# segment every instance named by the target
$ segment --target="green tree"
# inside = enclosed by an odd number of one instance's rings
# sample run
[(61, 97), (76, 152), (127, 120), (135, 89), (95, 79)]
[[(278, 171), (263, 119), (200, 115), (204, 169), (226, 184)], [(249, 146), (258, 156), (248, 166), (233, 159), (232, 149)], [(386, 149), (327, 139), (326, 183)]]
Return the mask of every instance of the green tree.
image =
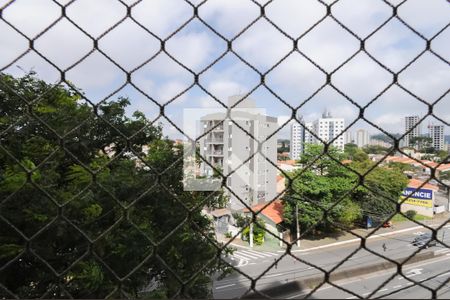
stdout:
[[(252, 220), (251, 216), (247, 215), (242, 215), (238, 213), (234, 213), (233, 216), (236, 222), (237, 227), (242, 228), (243, 228), (242, 233), (243, 237), (247, 240), (249, 241), (250, 230), (250, 226), (249, 226), (252, 221)], [(260, 245), (263, 243), (266, 231), (265, 230), (265, 223), (263, 219), (257, 216), (256, 221), (256, 222), (253, 227), (253, 241), (256, 245)]]
[[(330, 156), (325, 155), (316, 160), (323, 151), (323, 147), (317, 145), (307, 148), (301, 159), (305, 164), (313, 164), (307, 170), (301, 169), (294, 172), (290, 176), (293, 180), (292, 188), (288, 189), (283, 199), (285, 206), (284, 213), (285, 221), (295, 230), (296, 217), (295, 212), (298, 204), (300, 227), (304, 230), (314, 227), (313, 233), (317, 231), (332, 231), (337, 229), (336, 225), (350, 227), (361, 218), (363, 213), (386, 216), (395, 212), (396, 203), (407, 183), (407, 179), (400, 170), (394, 168), (374, 167), (374, 163), (369, 160), (363, 155), (345, 167), (329, 157), (341, 159), (343, 154), (334, 148), (330, 149)], [(359, 185), (359, 178), (356, 173), (363, 174), (371, 170), (364, 178), (364, 186)]]
[(432, 139), (431, 137), (423, 136), (419, 136), (415, 137), (412, 137), (410, 140), (410, 145), (412, 145), (412, 146), (420, 151), (426, 151), (426, 153), (434, 153), (435, 151), (433, 147), (432, 149)]
[(382, 146), (376, 145), (367, 145), (363, 147), (362, 150), (368, 154), (385, 154), (391, 151), (392, 148), (387, 148)]
[(352, 143), (348, 143), (344, 145), (344, 152), (346, 155), (348, 159), (352, 160), (354, 155), (356, 154), (358, 150), (358, 146), (356, 144)]
[[(150, 297), (170, 297), (178, 293), (180, 288), (179, 278), (185, 281), (196, 275), (185, 287), (184, 294), (193, 297), (210, 297), (210, 279), (212, 274), (228, 270), (217, 258), (217, 251), (210, 241), (214, 241), (212, 222), (200, 212), (204, 205), (214, 205), (223, 200), (222, 193), (184, 192), (182, 181), (182, 152), (169, 140), (163, 138), (160, 127), (152, 126), (141, 112), (134, 113), (132, 119), (124, 115), (129, 99), (123, 98), (98, 105), (95, 111), (78, 94), (58, 85), (52, 86), (38, 79), (32, 73), (19, 79), (0, 73), (0, 105), (2, 113), (0, 120), (0, 199), (2, 199), (0, 227), (0, 265), (5, 266), (0, 273), (0, 282), (10, 292), (2, 291), (3, 297), (11, 297), (11, 292), (21, 298), (54, 297), (97, 298), (135, 296), (153, 280), (159, 285)], [(143, 146), (148, 146), (148, 153), (143, 151)]]
[(438, 150), (440, 151), (437, 151), (436, 155), (439, 159), (439, 162), (445, 163), (449, 163), (450, 161), (450, 154), (446, 151), (442, 150)]

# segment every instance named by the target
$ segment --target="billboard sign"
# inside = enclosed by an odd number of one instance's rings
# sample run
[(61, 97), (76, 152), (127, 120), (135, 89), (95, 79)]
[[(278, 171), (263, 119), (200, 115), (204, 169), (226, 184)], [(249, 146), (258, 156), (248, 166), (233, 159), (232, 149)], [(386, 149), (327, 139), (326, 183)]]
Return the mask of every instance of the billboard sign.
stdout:
[(402, 203), (407, 204), (425, 207), (432, 208), (433, 206), (433, 190), (427, 189), (418, 189), (414, 188), (408, 187), (403, 190), (402, 194), (401, 199), (403, 199), (409, 196), (411, 197), (409, 198)]

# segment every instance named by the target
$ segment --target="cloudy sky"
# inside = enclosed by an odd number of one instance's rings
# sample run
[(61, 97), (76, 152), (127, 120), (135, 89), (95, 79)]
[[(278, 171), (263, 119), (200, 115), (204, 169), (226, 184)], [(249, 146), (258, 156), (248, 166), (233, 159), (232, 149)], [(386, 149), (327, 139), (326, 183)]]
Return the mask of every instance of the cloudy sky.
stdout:
[[(450, 27), (450, 3), (445, 0), (408, 0), (397, 9), (400, 18), (421, 34), (421, 38), (396, 18), (391, 19), (393, 9), (386, 3), (397, 5), (402, 1), (390, 0), (340, 0), (331, 7), (332, 15), (357, 36), (350, 34), (331, 17), (326, 17), (326, 5), (334, 1), (300, 0), (275, 0), (265, 6), (266, 18), (261, 18), (241, 34), (243, 29), (259, 17), (261, 9), (258, 5), (265, 5), (268, 1), (226, 0), (206, 0), (198, 9), (201, 20), (193, 17), (194, 6), (202, 1), (160, 0), (127, 1), (103, 0), (78, 0), (73, 2), (60, 0), (17, 0), (4, 9), (0, 21), (0, 71), (19, 76), (30, 70), (36, 71), (39, 77), (49, 82), (60, 82), (60, 73), (57, 68), (66, 72), (66, 78), (81, 90), (92, 103), (127, 95), (132, 103), (128, 111), (141, 110), (149, 118), (163, 123), (165, 134), (174, 138), (181, 138), (181, 134), (163, 118), (159, 118), (159, 107), (143, 94), (162, 104), (172, 101), (165, 108), (166, 116), (182, 128), (183, 109), (221, 107), (215, 100), (194, 83), (194, 76), (177, 62), (198, 73), (201, 86), (226, 104), (228, 96), (252, 92), (251, 96), (259, 106), (278, 118), (281, 126), (292, 116), (292, 109), (300, 106), (299, 113), (308, 121), (314, 121), (326, 107), (336, 117), (344, 117), (348, 125), (358, 118), (359, 109), (344, 96), (363, 107), (381, 92), (386, 91), (366, 109), (365, 115), (368, 120), (390, 132), (403, 132), (404, 116), (414, 114), (425, 116), (429, 107), (403, 89), (416, 95), (426, 103), (434, 103), (437, 99), (442, 98), (434, 108), (435, 115), (450, 124), (450, 66)], [(361, 49), (357, 38), (366, 39), (365, 48), (378, 62), (362, 51), (336, 71), (340, 65)], [(359, 120), (350, 130), (365, 128), (374, 133), (380, 132), (366, 122)], [(378, 63), (395, 72), (401, 71), (398, 81), (404, 89), (396, 85), (389, 87), (394, 77)], [(332, 72), (331, 82), (340, 92), (328, 85), (316, 93), (326, 82), (325, 72)], [(431, 48), (438, 56), (426, 50), (425, 39), (432, 39)], [(289, 134), (289, 129), (286, 125), (277, 136), (286, 138)], [(123, 70), (131, 73), (131, 80), (137, 88), (125, 83), (127, 78)], [(270, 90), (260, 84), (260, 73), (268, 72), (264, 79)], [(227, 43), (224, 39), (232, 40), (232, 49), (237, 55), (227, 51)], [(424, 122), (423, 131), (429, 122), (441, 123), (429, 116)], [(65, 5), (67, 18), (61, 17), (61, 7), (56, 4)], [(98, 39), (98, 47), (104, 54), (93, 49), (93, 39)], [(161, 42), (157, 39), (166, 40), (165, 49), (168, 54), (161, 52)], [(34, 39), (34, 50), (29, 51), (28, 39)], [(131, 18), (127, 17), (127, 5), (131, 6)], [(404, 68), (419, 54), (417, 62)], [(204, 25), (202, 21), (210, 25), (220, 36)], [(371, 32), (388, 21), (376, 34)], [(0, 0), (0, 8), (11, 1)], [(319, 24), (306, 34), (307, 30), (321, 20)], [(295, 45), (303, 54), (293, 51)], [(118, 64), (113, 64), (105, 54)], [(270, 22), (277, 24), (279, 31)]]

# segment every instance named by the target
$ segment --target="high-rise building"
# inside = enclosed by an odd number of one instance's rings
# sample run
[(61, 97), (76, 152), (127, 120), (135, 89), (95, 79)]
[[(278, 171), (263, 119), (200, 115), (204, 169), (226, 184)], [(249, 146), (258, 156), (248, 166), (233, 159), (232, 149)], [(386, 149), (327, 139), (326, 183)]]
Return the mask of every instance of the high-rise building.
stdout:
[(428, 125), (429, 132), (429, 136), (432, 140), (432, 147), (436, 150), (443, 150), (445, 149), (444, 130), (444, 125), (437, 125), (432, 124)]
[[(232, 174), (227, 178), (227, 185), (234, 193), (229, 193), (230, 199), (230, 208), (235, 211), (244, 208), (241, 200), (250, 206), (272, 200), (276, 195), (276, 169), (266, 158), (275, 164), (277, 160), (277, 139), (275, 134), (264, 142), (278, 127), (277, 118), (263, 115), (255, 111), (255, 102), (247, 97), (231, 111), (233, 122), (226, 118), (226, 113), (215, 113), (204, 116), (201, 120), (204, 135), (200, 140), (200, 153), (209, 163), (222, 171), (224, 175)], [(200, 167), (202, 175), (209, 177), (214, 175), (213, 169), (207, 164), (203, 162)], [(234, 96), (229, 98), (229, 106), (233, 105), (242, 97)], [(258, 141), (262, 143), (261, 151), (262, 155), (258, 153), (248, 160), (258, 149)], [(240, 129), (236, 123), (246, 131)]]
[(312, 127), (312, 123), (305, 123), (302, 117), (299, 118), (300, 123), (296, 122), (291, 125), (291, 134), (290, 151), (290, 155), (291, 159), (298, 160), (304, 152), (305, 144), (310, 144), (314, 142), (312, 133), (311, 135)]
[(349, 130), (345, 132), (345, 144), (351, 144), (355, 143), (355, 140), (353, 136), (353, 132)]
[(421, 134), (421, 130), (419, 122), (419, 116), (415, 115), (417, 116), (406, 116), (405, 119), (405, 132), (411, 131), (405, 135), (404, 140), (404, 145), (407, 147), (412, 147), (411, 140), (414, 137), (419, 137)]
[(356, 145), (360, 148), (361, 148), (369, 144), (369, 135), (368, 131), (363, 129), (360, 129), (356, 131)]
[[(345, 134), (341, 134), (343, 131), (345, 122), (343, 118), (333, 118), (329, 112), (325, 111), (322, 115), (322, 117), (317, 120), (313, 122), (313, 131), (323, 142), (327, 142), (332, 140), (336, 138), (337, 139), (333, 141), (332, 145), (340, 150), (344, 150)], [(322, 143), (321, 141), (315, 138), (315, 143)]]

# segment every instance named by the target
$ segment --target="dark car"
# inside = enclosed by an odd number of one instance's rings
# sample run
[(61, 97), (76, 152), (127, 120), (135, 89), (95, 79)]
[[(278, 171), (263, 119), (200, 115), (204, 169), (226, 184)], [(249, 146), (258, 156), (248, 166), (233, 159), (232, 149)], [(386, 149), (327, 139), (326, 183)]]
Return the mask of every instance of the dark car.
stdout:
[(437, 244), (436, 240), (432, 239), (432, 234), (430, 233), (425, 233), (416, 237), (412, 242), (413, 245), (418, 247), (421, 248), (427, 248), (432, 246), (436, 246)]

